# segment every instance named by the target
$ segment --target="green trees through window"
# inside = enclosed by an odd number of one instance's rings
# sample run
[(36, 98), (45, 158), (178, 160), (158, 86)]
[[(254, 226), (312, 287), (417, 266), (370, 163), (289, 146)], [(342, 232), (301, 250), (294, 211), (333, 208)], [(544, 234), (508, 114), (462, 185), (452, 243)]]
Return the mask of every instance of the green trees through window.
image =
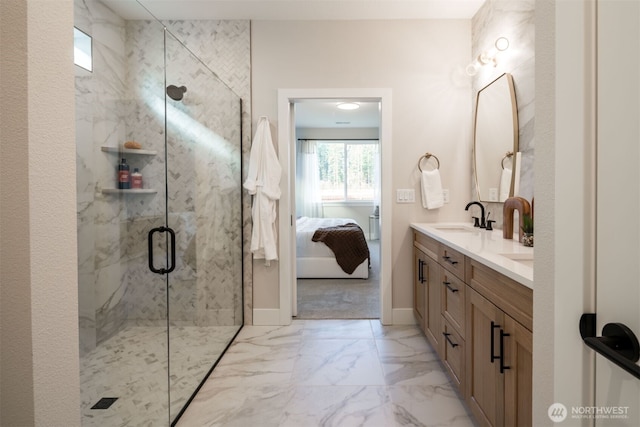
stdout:
[(323, 201), (373, 201), (374, 195), (376, 154), (378, 150), (378, 141), (317, 141), (317, 147), (320, 185)]

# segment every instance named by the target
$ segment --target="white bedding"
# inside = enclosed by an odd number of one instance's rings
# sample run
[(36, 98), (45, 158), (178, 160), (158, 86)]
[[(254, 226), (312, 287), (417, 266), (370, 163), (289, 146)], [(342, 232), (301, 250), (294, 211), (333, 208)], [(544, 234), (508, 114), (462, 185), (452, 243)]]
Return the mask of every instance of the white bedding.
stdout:
[(360, 278), (364, 279), (368, 278), (368, 260), (365, 260), (352, 274), (348, 274), (343, 271), (336, 261), (333, 251), (325, 244), (321, 242), (312, 242), (313, 235), (318, 228), (322, 228), (350, 223), (357, 223), (354, 219), (346, 218), (316, 218), (302, 217), (296, 220), (297, 278)]
[(296, 220), (296, 243), (297, 257), (324, 257), (335, 258), (334, 254), (328, 246), (322, 242), (312, 242), (313, 235), (318, 228), (330, 227), (350, 223), (357, 223), (355, 220), (347, 218), (316, 218), (302, 217)]

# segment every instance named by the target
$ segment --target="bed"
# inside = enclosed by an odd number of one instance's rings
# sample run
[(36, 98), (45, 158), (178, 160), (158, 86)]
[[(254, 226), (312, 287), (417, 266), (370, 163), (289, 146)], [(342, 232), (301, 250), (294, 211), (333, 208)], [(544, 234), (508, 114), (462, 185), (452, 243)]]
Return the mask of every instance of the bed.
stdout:
[[(336, 259), (336, 254), (328, 245), (336, 242), (313, 241), (314, 235), (318, 239), (322, 239), (330, 229), (350, 228), (353, 233), (352, 237), (356, 240), (355, 244), (360, 245), (362, 241), (366, 247), (366, 240), (361, 228), (357, 224), (355, 220), (348, 218), (318, 218), (302, 217), (297, 219), (296, 224), (297, 278), (354, 278), (367, 279), (369, 275), (369, 255), (368, 248), (358, 248), (360, 255), (366, 250), (366, 259), (359, 263), (353, 272), (349, 273), (350, 267), (345, 272)], [(345, 247), (341, 243), (339, 247)], [(323, 230), (317, 233), (319, 229)]]

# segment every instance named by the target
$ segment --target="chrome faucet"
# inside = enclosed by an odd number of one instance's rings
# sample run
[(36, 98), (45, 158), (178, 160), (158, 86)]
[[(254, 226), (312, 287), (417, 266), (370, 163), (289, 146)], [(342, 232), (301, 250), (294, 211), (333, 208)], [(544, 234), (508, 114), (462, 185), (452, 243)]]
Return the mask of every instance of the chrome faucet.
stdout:
[(473, 202), (468, 203), (465, 208), (465, 212), (466, 210), (467, 212), (472, 205), (477, 205), (481, 208), (481, 213), (480, 222), (478, 222), (478, 217), (473, 217), (475, 221), (474, 222), (474, 227), (486, 228), (485, 208), (484, 207), (481, 203), (477, 201), (473, 201)]

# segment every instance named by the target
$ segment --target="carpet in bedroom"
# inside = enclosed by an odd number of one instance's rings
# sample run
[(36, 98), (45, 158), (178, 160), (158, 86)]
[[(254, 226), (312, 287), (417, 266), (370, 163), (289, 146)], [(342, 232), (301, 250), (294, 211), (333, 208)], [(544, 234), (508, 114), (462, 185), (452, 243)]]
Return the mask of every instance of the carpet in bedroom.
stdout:
[(380, 315), (379, 270), (379, 241), (368, 241), (371, 257), (371, 267), (368, 279), (297, 279), (297, 291), (298, 319), (377, 319)]

